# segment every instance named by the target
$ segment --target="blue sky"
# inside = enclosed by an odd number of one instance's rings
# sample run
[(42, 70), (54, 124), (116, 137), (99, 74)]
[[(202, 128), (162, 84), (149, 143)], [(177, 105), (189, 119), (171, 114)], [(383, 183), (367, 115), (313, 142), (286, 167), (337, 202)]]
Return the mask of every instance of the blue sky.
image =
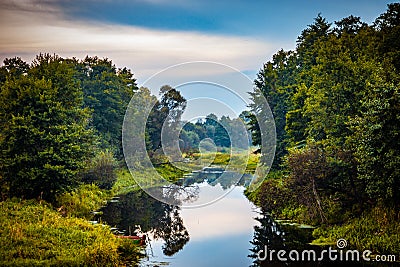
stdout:
[(363, 0), (331, 1), (311, 0), (255, 1), (219, 0), (221, 1), (209, 0), (198, 1), (190, 0), (185, 1), (179, 0), (133, 0), (129, 1), (119, 0), (115, 1), (85, 1), (77, 6), (71, 7), (71, 1), (59, 2), (69, 16), (121, 24), (140, 26), (167, 30), (196, 31), (209, 33), (252, 36), (262, 38), (278, 38), (289, 41), (295, 39), (302, 29), (312, 22), (313, 18), (319, 13), (332, 21), (351, 15), (361, 16), (363, 20), (370, 23), (381, 13), (385, 12), (387, 1), (381, 0), (367, 1)]
[[(330, 23), (351, 15), (360, 16), (362, 20), (370, 24), (374, 19), (385, 11), (388, 3), (394, 1), (376, 0), (338, 0), (334, 1), (314, 0), (249, 1), (227, 0), (90, 0), (83, 1), (71, 0), (6, 0), (0, 2), (0, 61), (7, 57), (19, 56), (30, 63), (38, 53), (54, 53), (64, 57), (73, 57), (82, 58), (87, 55), (111, 58), (117, 67), (125, 67), (131, 68), (140, 86), (152, 75), (172, 65), (194, 61), (208, 61), (226, 64), (248, 75), (251, 80), (255, 78), (259, 69), (280, 49), (290, 50), (295, 48), (297, 36), (307, 27), (320, 12)], [(175, 77), (171, 77), (164, 84), (173, 84)], [(242, 88), (247, 92), (253, 88)], [(194, 76), (194, 80), (204, 80)], [(154, 92), (159, 89), (151, 88)]]
[(312, 23), (319, 12), (331, 22), (353, 14), (361, 17), (366, 23), (372, 23), (375, 18), (386, 10), (386, 5), (393, 1), (377, 0), (339, 0), (335, 1), (307, 0), (256, 1), (220, 0), (89, 0), (84, 1), (68, 0), (7, 0), (0, 3), (0, 33), (3, 37), (0, 41), (0, 58), (20, 55), (29, 61), (39, 52), (57, 53), (66, 56), (84, 57), (86, 54), (110, 57), (118, 65), (131, 67), (137, 75), (139, 80), (143, 81), (156, 71), (171, 65), (193, 60), (204, 60), (215, 61), (231, 65), (252, 76), (278, 49), (294, 49), (296, 42), (296, 38), (306, 26)]

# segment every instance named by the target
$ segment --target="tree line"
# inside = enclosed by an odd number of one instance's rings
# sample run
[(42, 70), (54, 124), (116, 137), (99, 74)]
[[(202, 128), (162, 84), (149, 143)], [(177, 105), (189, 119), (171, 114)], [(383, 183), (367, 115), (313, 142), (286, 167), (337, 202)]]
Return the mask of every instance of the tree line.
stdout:
[[(212, 140), (215, 146), (222, 148), (227, 148), (231, 147), (232, 143), (244, 149), (248, 148), (251, 141), (251, 133), (243, 131), (242, 127), (248, 120), (246, 116), (250, 113), (247, 111), (243, 111), (238, 118), (231, 119), (229, 116), (222, 116), (219, 119), (215, 114), (211, 113), (204, 118), (196, 121), (196, 123), (188, 122), (182, 122), (184, 124), (180, 133), (181, 150), (186, 151), (197, 151), (201, 140), (208, 139)], [(241, 140), (243, 138), (249, 140), (248, 143), (235, 142), (234, 138)]]
[[(5, 59), (0, 71), (0, 178), (2, 199), (13, 197), (29, 198), (41, 198), (53, 202), (60, 193), (72, 190), (83, 183), (95, 183), (101, 188), (110, 189), (116, 179), (115, 168), (117, 163), (123, 159), (122, 138), (122, 126), (126, 109), (133, 95), (139, 91), (147, 91), (152, 98), (147, 88), (138, 88), (132, 73), (128, 68), (117, 68), (108, 58), (88, 57), (81, 60), (74, 58), (63, 58), (56, 55), (39, 54), (30, 65), (18, 57)], [(168, 86), (160, 88), (161, 97), (154, 107), (147, 125), (146, 144), (150, 151), (157, 149), (160, 144), (160, 125), (166, 118), (169, 113), (173, 113), (172, 118), (178, 120), (186, 104), (185, 100), (178, 91)]]
[[(272, 169), (281, 173), (282, 181), (268, 179), (258, 192), (258, 199), (266, 210), (280, 212), (287, 206), (306, 207), (307, 216), (316, 222), (340, 221), (347, 212), (364, 210), (380, 203), (389, 206), (398, 208), (400, 203), (400, 155), (399, 151), (400, 117), (400, 93), (399, 89), (400, 73), (400, 3), (388, 4), (388, 10), (379, 16), (370, 26), (358, 17), (352, 16), (330, 23), (320, 15), (315, 18), (314, 22), (301, 32), (295, 49), (291, 51), (279, 50), (260, 70), (255, 81), (255, 85), (267, 99), (274, 115), (277, 135), (276, 154)], [(260, 145), (260, 133), (253, 115), (257, 113), (257, 91), (251, 93), (254, 101), (249, 127), (252, 128), (254, 145)]]

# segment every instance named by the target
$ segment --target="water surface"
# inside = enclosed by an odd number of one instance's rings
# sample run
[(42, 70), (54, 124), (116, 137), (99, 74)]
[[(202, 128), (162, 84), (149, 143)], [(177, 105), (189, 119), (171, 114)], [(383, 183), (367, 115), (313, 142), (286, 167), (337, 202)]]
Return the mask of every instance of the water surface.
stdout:
[(142, 191), (133, 192), (120, 196), (119, 201), (109, 204), (103, 211), (102, 219), (110, 225), (118, 228), (122, 234), (133, 234), (133, 230), (139, 225), (142, 231), (148, 233), (150, 241), (146, 249), (147, 256), (140, 261), (140, 266), (171, 266), (178, 267), (229, 266), (236, 267), (250, 266), (254, 260), (247, 256), (251, 253), (254, 226), (260, 223), (253, 219), (258, 216), (258, 209), (243, 195), (245, 180), (252, 177), (247, 175), (237, 184), (237, 175), (221, 175), (217, 173), (199, 172), (187, 177), (181, 182), (186, 191), (172, 194), (183, 207), (173, 206), (157, 201)]

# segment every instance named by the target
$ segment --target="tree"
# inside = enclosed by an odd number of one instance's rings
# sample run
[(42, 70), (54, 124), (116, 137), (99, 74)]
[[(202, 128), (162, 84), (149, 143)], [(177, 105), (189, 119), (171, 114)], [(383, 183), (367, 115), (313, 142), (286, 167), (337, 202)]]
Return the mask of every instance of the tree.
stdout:
[[(289, 97), (292, 94), (294, 81), (293, 76), (295, 68), (293, 53), (281, 50), (273, 56), (273, 60), (265, 63), (263, 67), (259, 72), (255, 81), (254, 81), (257, 91), (251, 93), (254, 103), (256, 103), (255, 99), (260, 96), (256, 95), (261, 93), (266, 99), (274, 117), (276, 132), (276, 151), (273, 166), (275, 168), (280, 168), (283, 157), (287, 154), (286, 147), (287, 137), (285, 129), (286, 123), (286, 116), (290, 106)], [(253, 132), (253, 144), (257, 145), (261, 145), (261, 133), (256, 132), (260, 130), (258, 124), (255, 124), (255, 117), (250, 117), (250, 128)], [(257, 105), (253, 105), (251, 112), (260, 116), (263, 111)]]
[[(298, 201), (309, 208), (309, 217), (319, 217), (321, 221), (329, 220), (328, 207), (331, 204), (348, 210), (381, 201), (398, 207), (400, 196), (398, 139), (399, 127), (399, 97), (398, 86), (400, 79), (399, 65), (400, 3), (388, 4), (388, 10), (377, 19), (373, 25), (369, 26), (361, 21), (360, 17), (350, 16), (336, 22), (334, 27), (319, 15), (300, 35), (295, 51), (280, 51), (274, 55), (272, 60), (264, 64), (257, 77), (255, 83), (258, 90), (250, 94), (254, 102), (250, 105), (253, 115), (247, 115), (255, 144), (259, 144), (261, 135), (256, 119), (267, 119), (257, 101), (264, 96), (268, 101), (274, 116), (277, 134), (277, 151), (274, 165), (280, 159), (289, 175), (284, 180), (294, 195), (298, 195)], [(279, 158), (279, 151), (287, 152), (287, 156)], [(270, 191), (262, 187), (267, 195)]]
[[(160, 87), (160, 94), (161, 98), (155, 104), (148, 118), (146, 128), (146, 132), (149, 141), (148, 145), (148, 149), (153, 152), (162, 147), (161, 132), (163, 126), (169, 128), (172, 132), (178, 130), (179, 126), (181, 122), (181, 117), (186, 107), (186, 99), (182, 97), (179, 91), (167, 85)], [(179, 137), (178, 133), (176, 133), (176, 137)], [(178, 140), (170, 140), (172, 142)], [(168, 146), (169, 144), (165, 144)]]
[(367, 27), (367, 24), (362, 22), (360, 17), (355, 17), (352, 15), (339, 21), (335, 21), (336, 26), (334, 30), (337, 34), (339, 36), (344, 33), (348, 34), (353, 35), (357, 34), (363, 27)]
[(78, 81), (74, 79), (75, 71), (73, 66), (60, 57), (47, 55), (38, 56), (26, 74), (14, 79), (9, 79), (2, 85), (0, 95), (0, 158), (2, 163), (0, 167), (0, 174), (3, 178), (6, 185), (8, 195), (26, 198), (42, 197), (50, 201), (54, 200), (55, 195), (65, 190), (72, 188), (78, 184), (78, 173), (83, 169), (85, 160), (90, 156), (94, 139), (93, 132), (88, 127), (90, 115), (89, 110), (82, 108), (83, 102), (83, 96)]
[(217, 146), (224, 147), (229, 147), (231, 146), (231, 142), (230, 137), (227, 131), (231, 131), (231, 121), (229, 117), (222, 116), (217, 122), (215, 126), (214, 138), (214, 142)]
[(92, 116), (91, 125), (96, 129), (97, 133), (100, 137), (100, 148), (104, 149), (108, 149), (113, 152), (116, 157), (120, 159), (123, 157), (121, 139), (122, 125), (126, 109), (135, 91), (138, 90), (133, 74), (126, 68), (120, 69), (116, 69), (111, 60), (106, 59), (100, 59), (96, 57), (87, 57), (83, 60), (73, 62), (78, 72), (78, 76), (80, 80), (84, 95), (84, 106), (89, 108), (93, 111)]
[(400, 206), (400, 154), (399, 150), (400, 118), (400, 89), (392, 84), (382, 81), (374, 86), (366, 96), (362, 103), (362, 110), (361, 114), (353, 119), (352, 126), (354, 133), (350, 140), (355, 150), (355, 156), (358, 163), (358, 178), (366, 187), (366, 192), (371, 199), (377, 200), (383, 200), (390, 205)]
[[(388, 8), (386, 12), (380, 15), (375, 21), (373, 25), (378, 31), (378, 35), (381, 39), (381, 42), (379, 44), (379, 48), (380, 54), (384, 55), (384, 59), (381, 61), (389, 61), (395, 68), (398, 74), (400, 71), (400, 41), (398, 37), (400, 34), (400, 3), (392, 3), (388, 4)], [(389, 68), (386, 69), (389, 71)]]

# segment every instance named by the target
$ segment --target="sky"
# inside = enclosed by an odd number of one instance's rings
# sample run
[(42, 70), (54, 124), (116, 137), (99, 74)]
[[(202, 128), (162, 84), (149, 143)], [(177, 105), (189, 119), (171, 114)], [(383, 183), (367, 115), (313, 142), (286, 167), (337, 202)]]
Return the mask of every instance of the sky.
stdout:
[[(297, 36), (307, 27), (320, 12), (330, 23), (351, 15), (360, 16), (364, 22), (371, 23), (386, 10), (387, 4), (394, 1), (374, 0), (338, 0), (334, 1), (312, 0), (283, 0), (279, 1), (257, 0), (249, 1), (227, 0), (83, 0), (2, 0), (0, 7), (0, 62), (9, 57), (19, 56), (30, 63), (38, 53), (54, 53), (64, 57), (83, 58), (87, 55), (111, 58), (117, 67), (127, 67), (132, 70), (139, 86), (146, 85), (146, 81), (155, 74), (173, 65), (195, 61), (208, 61), (227, 65), (247, 75), (251, 81), (265, 62), (271, 59), (272, 55), (281, 49), (289, 50), (295, 48)], [(252, 88), (242, 88), (248, 91)], [(173, 80), (177, 77), (169, 77)]]

